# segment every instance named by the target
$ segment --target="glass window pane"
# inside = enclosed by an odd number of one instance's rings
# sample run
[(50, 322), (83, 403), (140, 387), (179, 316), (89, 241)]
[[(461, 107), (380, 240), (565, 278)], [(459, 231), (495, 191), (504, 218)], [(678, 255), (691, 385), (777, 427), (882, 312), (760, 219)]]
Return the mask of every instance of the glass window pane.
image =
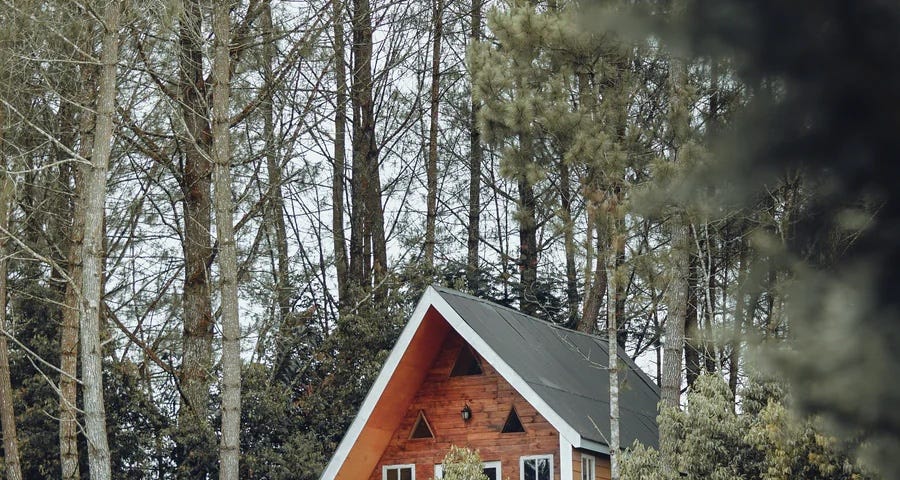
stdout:
[(386, 480), (398, 480), (398, 473), (396, 468), (388, 468), (386, 471)]
[(547, 459), (542, 458), (537, 460), (538, 463), (537, 468), (538, 469), (537, 476), (537, 480), (552, 480), (550, 473), (550, 465)]
[(531, 459), (529, 460), (525, 460), (523, 466), (523, 474), (524, 480), (538, 480), (537, 476), (536, 467), (536, 460)]
[(498, 480), (496, 467), (487, 467), (483, 469), (483, 471), (484, 475), (490, 480)]
[(400, 470), (400, 480), (412, 480), (412, 468), (410, 467), (405, 467), (401, 469)]

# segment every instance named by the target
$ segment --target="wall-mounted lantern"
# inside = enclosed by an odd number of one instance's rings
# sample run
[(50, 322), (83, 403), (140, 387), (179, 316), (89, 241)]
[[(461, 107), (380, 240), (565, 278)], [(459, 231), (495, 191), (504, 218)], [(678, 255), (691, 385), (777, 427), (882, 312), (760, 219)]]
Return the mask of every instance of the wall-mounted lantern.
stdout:
[(464, 422), (468, 422), (471, 418), (472, 414), (472, 412), (468, 404), (465, 404), (465, 405), (461, 411), (461, 416)]

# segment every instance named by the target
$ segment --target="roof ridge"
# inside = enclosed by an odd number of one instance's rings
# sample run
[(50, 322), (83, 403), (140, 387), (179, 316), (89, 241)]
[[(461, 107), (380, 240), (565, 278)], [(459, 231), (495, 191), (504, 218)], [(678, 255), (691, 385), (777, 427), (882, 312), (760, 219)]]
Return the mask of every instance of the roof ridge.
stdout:
[(568, 328), (558, 324), (539, 318), (524, 313), (511, 307), (496, 303), (490, 300), (475, 296), (461, 291), (438, 285), (431, 285), (437, 290), (472, 300), (487, 304), (495, 308), (499, 308), (524, 317), (541, 323), (553, 328), (564, 331), (568, 333), (572, 333), (588, 337), (608, 343), (608, 339), (600, 336)]

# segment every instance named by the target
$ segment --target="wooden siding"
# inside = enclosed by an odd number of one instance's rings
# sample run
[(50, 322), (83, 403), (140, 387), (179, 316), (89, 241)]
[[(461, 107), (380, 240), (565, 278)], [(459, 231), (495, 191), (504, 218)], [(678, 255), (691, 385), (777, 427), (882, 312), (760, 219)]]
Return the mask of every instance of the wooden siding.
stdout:
[(581, 472), (582, 474), (582, 454), (587, 454), (593, 456), (595, 459), (595, 480), (611, 480), (610, 459), (608, 455), (575, 449), (573, 449), (573, 480), (582, 480)]
[[(376, 464), (390, 441), (392, 434), (397, 431), (397, 426), (409, 403), (415, 397), (427, 374), (424, 365), (432, 364), (438, 355), (444, 339), (451, 330), (449, 325), (432, 306), (427, 312), (421, 324), (410, 342), (409, 347), (403, 354), (394, 372), (355, 443), (342, 463), (334, 478), (340, 480), (358, 480), (367, 478), (375, 468), (381, 474), (381, 464)], [(413, 422), (418, 411), (414, 411)]]
[[(521, 456), (552, 454), (554, 461), (554, 479), (560, 480), (559, 436), (557, 431), (486, 362), (482, 360), (483, 375), (455, 377), (449, 376), (457, 355), (464, 342), (452, 329), (448, 334), (437, 356), (429, 369), (420, 389), (411, 402), (380, 459), (369, 475), (369, 480), (381, 480), (383, 465), (416, 464), (416, 480), (428, 480), (434, 476), (434, 464), (440, 464), (451, 445), (464, 446), (478, 450), (483, 461), (500, 461), (502, 479), (519, 480), (519, 460)], [(434, 439), (408, 439), (418, 415), (423, 410), (434, 434)], [(525, 429), (524, 433), (500, 433), (512, 406), (514, 406)], [(466, 403), (472, 409), (472, 419), (463, 423), (460, 412)]]

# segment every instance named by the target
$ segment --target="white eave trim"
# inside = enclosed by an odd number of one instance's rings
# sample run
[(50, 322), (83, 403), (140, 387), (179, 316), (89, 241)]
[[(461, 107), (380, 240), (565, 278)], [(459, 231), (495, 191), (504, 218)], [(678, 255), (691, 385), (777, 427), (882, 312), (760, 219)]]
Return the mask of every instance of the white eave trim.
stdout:
[(422, 301), (434, 306), (441, 315), (492, 367), (550, 423), (569, 444), (580, 445), (581, 435), (561, 417), (532, 389), (529, 384), (497, 354), (461, 317), (443, 297), (433, 288), (429, 287), (424, 296)]
[(403, 330), (374, 383), (370, 389), (360, 409), (320, 478), (324, 480), (330, 480), (334, 479), (355, 444), (389, 382), (415, 334), (425, 317), (431, 304), (427, 299), (433, 290), (430, 286), (417, 306)]
[(582, 437), (578, 444), (572, 444), (576, 448), (580, 448), (607, 455), (609, 455), (610, 451), (608, 445), (607, 445), (583, 438)]
[(573, 469), (573, 446), (560, 435), (559, 438), (560, 460), (560, 480), (574, 480)]

